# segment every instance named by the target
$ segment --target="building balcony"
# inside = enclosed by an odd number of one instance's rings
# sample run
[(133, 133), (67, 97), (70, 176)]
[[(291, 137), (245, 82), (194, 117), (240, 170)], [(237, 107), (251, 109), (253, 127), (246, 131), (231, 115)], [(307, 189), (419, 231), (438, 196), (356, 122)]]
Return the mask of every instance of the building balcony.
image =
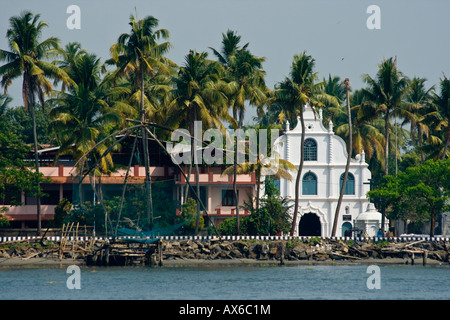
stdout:
[[(208, 213), (209, 216), (225, 217), (230, 218), (236, 216), (236, 209), (235, 207), (225, 206), (218, 206), (220, 207), (216, 207), (214, 211)], [(251, 213), (247, 210), (241, 209), (239, 211), (239, 216), (246, 216), (250, 214)], [(181, 216), (181, 210), (177, 208), (176, 210), (176, 214), (177, 216)], [(203, 215), (205, 215), (204, 212)]]
[[(76, 167), (59, 165), (54, 167), (40, 167), (39, 170), (44, 176), (52, 179), (52, 183), (72, 183), (77, 181), (78, 177), (78, 173)], [(107, 184), (114, 184), (123, 183), (125, 177), (128, 169), (117, 169), (109, 175), (102, 175), (102, 183)], [(130, 168), (128, 175), (128, 183), (142, 183), (145, 178), (145, 167), (136, 165)], [(174, 171), (173, 168), (167, 167), (150, 167), (150, 172), (151, 178), (157, 179), (160, 178), (166, 178), (173, 175)], [(86, 177), (82, 182), (86, 184), (89, 183), (89, 178)]]
[[(1, 208), (5, 207), (9, 209), (5, 213), (8, 217), (10, 221), (37, 221), (37, 216), (36, 205), (24, 205), (20, 206), (0, 205), (0, 209)], [(41, 219), (44, 221), (53, 219), (56, 205), (41, 205)]]
[[(210, 172), (206, 173), (199, 173), (199, 185), (229, 185), (233, 184), (233, 175), (222, 175), (221, 173)], [(236, 185), (245, 185), (252, 186), (256, 185), (256, 176), (254, 172), (250, 174), (241, 174), (237, 175), (236, 180)], [(185, 185), (187, 184), (186, 179), (182, 174), (175, 175), (176, 184)], [(195, 172), (191, 172), (189, 180), (189, 184), (196, 184), (196, 176)], [(185, 172), (187, 178), (187, 172)]]

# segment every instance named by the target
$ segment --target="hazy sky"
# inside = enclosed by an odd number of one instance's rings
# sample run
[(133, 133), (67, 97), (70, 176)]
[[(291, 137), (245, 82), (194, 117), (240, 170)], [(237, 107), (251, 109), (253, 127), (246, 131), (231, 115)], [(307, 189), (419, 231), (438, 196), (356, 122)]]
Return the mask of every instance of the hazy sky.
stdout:
[[(353, 88), (357, 89), (363, 86), (362, 75), (366, 73), (375, 76), (377, 65), (385, 58), (397, 56), (399, 69), (409, 77), (417, 76), (427, 78), (429, 86), (437, 84), (443, 75), (450, 76), (450, 41), (448, 34), (450, 27), (450, 0), (373, 1), (357, 0), (196, 0), (129, 0), (125, 1), (111, 0), (70, 1), (60, 0), (16, 0), (12, 1), (0, 0), (0, 48), (9, 50), (5, 37), (9, 18), (25, 10), (41, 14), (41, 19), (49, 23), (42, 39), (52, 36), (58, 37), (63, 45), (76, 40), (87, 50), (98, 55), (103, 61), (109, 57), (109, 49), (121, 33), (129, 32), (129, 16), (137, 11), (138, 19), (151, 14), (159, 20), (159, 28), (168, 29), (173, 47), (167, 56), (180, 65), (189, 50), (208, 51), (210, 58), (214, 57), (209, 47), (220, 48), (223, 33), (230, 29), (242, 36), (242, 43), (250, 43), (249, 49), (256, 55), (266, 57), (264, 68), (267, 74), (267, 83), (270, 88), (288, 74), (293, 55), (305, 51), (316, 59), (316, 69), (321, 79), (329, 74), (344, 78), (348, 77)], [(71, 30), (67, 28), (66, 22), (70, 15), (66, 11), (69, 5), (78, 5), (81, 10), (81, 30)], [(380, 7), (381, 29), (368, 30), (366, 22), (372, 13), (365, 12), (370, 5), (376, 5)], [(14, 100), (12, 106), (23, 104), (20, 90), (21, 78), (9, 91)], [(245, 121), (251, 120), (251, 110)]]

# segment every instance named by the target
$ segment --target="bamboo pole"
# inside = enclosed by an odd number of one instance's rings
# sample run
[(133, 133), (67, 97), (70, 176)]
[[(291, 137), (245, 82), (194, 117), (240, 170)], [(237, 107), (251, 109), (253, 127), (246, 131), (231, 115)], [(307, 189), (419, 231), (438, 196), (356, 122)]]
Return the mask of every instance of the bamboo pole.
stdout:
[(61, 260), (62, 252), (63, 239), (64, 235), (65, 224), (63, 224), (61, 231), (60, 240), (59, 253), (58, 255), (60, 260)]

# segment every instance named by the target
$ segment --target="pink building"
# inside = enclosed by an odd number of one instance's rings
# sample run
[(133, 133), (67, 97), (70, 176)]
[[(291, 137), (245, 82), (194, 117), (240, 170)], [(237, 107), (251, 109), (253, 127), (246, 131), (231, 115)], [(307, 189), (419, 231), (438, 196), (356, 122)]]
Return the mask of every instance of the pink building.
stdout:
[[(55, 165), (54, 160), (58, 147), (39, 150), (39, 158), (41, 162), (40, 171), (46, 178), (50, 178), (52, 182), (40, 185), (48, 196), (41, 198), (41, 216), (43, 227), (54, 217), (54, 211), (59, 202), (64, 198), (72, 200), (78, 192), (78, 174), (73, 160), (69, 157), (60, 157)], [(207, 212), (214, 224), (218, 224), (225, 219), (235, 216), (235, 206), (233, 194), (233, 177), (221, 175), (224, 167), (219, 166), (215, 167), (202, 167), (199, 179), (200, 185), (200, 196), (207, 209)], [(150, 152), (150, 161), (151, 165), (150, 172), (152, 181), (174, 181), (173, 188), (173, 200), (177, 208), (173, 215), (180, 214), (179, 209), (184, 200), (184, 193), (187, 183), (177, 166), (173, 164), (169, 157), (157, 148), (149, 148), (155, 152)], [(23, 206), (12, 206), (7, 203), (0, 205), (9, 209), (6, 213), (13, 228), (36, 228), (37, 217), (36, 198), (21, 194)], [(111, 175), (102, 175), (101, 182), (106, 193), (120, 195), (128, 167), (129, 153), (125, 152), (112, 155), (118, 168)], [(256, 194), (255, 184), (255, 175), (246, 174), (237, 176), (237, 186), (240, 206), (254, 198)], [(127, 184), (143, 184), (145, 180), (145, 167), (138, 165), (132, 165), (128, 174)], [(83, 180), (81, 189), (83, 200), (93, 201), (94, 194), (90, 179), (87, 177)], [(194, 170), (192, 170), (190, 182), (194, 188), (196, 184)], [(249, 215), (242, 209), (240, 215)]]

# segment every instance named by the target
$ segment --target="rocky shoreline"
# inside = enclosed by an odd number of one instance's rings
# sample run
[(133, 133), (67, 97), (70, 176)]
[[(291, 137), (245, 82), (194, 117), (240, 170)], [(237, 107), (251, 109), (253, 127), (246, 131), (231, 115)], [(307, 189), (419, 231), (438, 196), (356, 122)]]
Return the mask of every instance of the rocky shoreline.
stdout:
[(318, 238), (313, 238), (302, 240), (294, 238), (290, 240), (266, 241), (258, 240), (236, 241), (218, 240), (214, 241), (188, 240), (163, 242), (162, 249), (164, 263), (172, 261), (206, 260), (213, 261), (250, 261), (262, 263), (294, 264), (329, 263), (372, 263), (376, 261), (382, 263), (414, 264), (418, 262), (428, 264), (449, 264), (449, 253), (450, 245), (444, 241), (425, 241), (403, 242), (371, 241), (337, 240)]
[(64, 244), (67, 249), (62, 252), (60, 243), (49, 241), (40, 242), (36, 241), (0, 243), (0, 266), (11, 266), (56, 265), (65, 266), (70, 264), (87, 265), (125, 265), (136, 266), (140, 265), (161, 266), (237, 265), (293, 265), (316, 264), (376, 264), (429, 264), (450, 265), (450, 244), (446, 241), (433, 241), (425, 240), (401, 242), (377, 241), (370, 239), (361, 241), (314, 238), (294, 238), (287, 240), (226, 240), (218, 238), (214, 239), (162, 240), (149, 244), (116, 239), (112, 241), (98, 240), (88, 245), (80, 241), (76, 243), (69, 241)]

